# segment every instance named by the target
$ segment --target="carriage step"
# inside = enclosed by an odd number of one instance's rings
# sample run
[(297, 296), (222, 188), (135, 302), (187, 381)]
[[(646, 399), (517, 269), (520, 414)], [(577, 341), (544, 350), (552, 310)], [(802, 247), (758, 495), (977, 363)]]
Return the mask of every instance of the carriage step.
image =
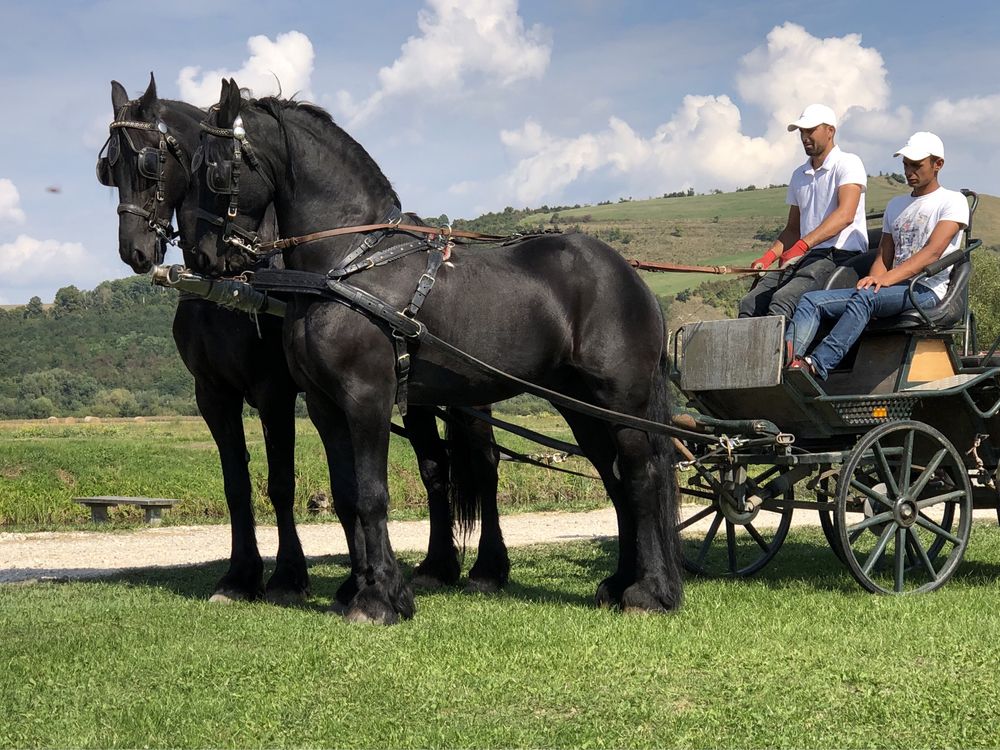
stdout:
[(108, 496), (72, 498), (74, 501), (90, 508), (92, 522), (97, 523), (106, 523), (108, 519), (108, 508), (120, 505), (129, 505), (144, 508), (144, 521), (151, 525), (159, 525), (162, 520), (162, 510), (171, 508), (181, 501), (176, 499), (137, 497)]

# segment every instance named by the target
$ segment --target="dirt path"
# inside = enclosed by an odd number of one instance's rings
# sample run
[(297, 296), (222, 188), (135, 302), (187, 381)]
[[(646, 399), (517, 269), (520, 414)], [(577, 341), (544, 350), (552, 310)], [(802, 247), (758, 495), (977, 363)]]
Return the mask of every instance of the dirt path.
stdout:
[[(127, 532), (78, 532), (0, 533), (0, 583), (87, 578), (137, 568), (184, 566), (228, 559), (230, 547), (230, 534), (228, 525), (178, 526), (150, 528)], [(501, 521), (504, 537), (510, 547), (549, 542), (563, 542), (616, 536), (617, 528), (613, 508), (576, 513), (532, 513), (505, 516)], [(307, 557), (347, 553), (346, 542), (338, 524), (300, 524), (299, 532)], [(428, 521), (389, 522), (390, 537), (395, 550), (421, 551), (426, 549), (429, 531)], [(257, 530), (259, 547), (266, 560), (273, 561), (277, 547), (276, 527), (260, 526)], [(793, 526), (808, 526), (818, 524), (816, 514), (800, 511), (793, 516)], [(976, 511), (975, 518), (996, 521), (996, 512)], [(709, 520), (693, 525), (692, 530), (707, 529)], [(768, 521), (762, 513), (754, 525), (767, 525)], [(685, 508), (685, 515), (693, 513), (695, 508)]]

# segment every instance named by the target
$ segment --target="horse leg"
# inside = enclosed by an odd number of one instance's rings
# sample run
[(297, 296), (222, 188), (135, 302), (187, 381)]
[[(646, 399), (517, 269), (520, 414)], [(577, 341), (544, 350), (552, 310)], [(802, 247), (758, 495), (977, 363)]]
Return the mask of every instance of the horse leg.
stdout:
[(461, 573), (459, 558), (453, 535), (453, 521), (448, 494), (449, 455), (439, 435), (433, 410), (420, 407), (411, 407), (403, 420), (411, 444), (416, 455), (421, 478), (428, 494), (428, 505), (430, 521), (430, 535), (427, 555), (416, 568), (412, 582), (415, 587), (426, 589), (434, 589), (457, 582)]
[[(345, 419), (330, 425), (338, 436), (337, 444), (349, 443), (349, 461), (332, 464), (332, 470), (340, 475), (352, 470), (354, 494), (347, 502), (353, 501), (363, 535), (365, 558), (362, 583), (345, 616), (349, 621), (388, 624), (412, 617), (415, 611), (412, 590), (405, 581), (388, 537), (387, 520), (389, 498), (387, 474), (389, 430), (394, 383), (389, 382), (381, 394), (376, 388), (354, 389), (344, 413)], [(338, 480), (350, 487), (347, 476)]]
[(578, 444), (596, 469), (615, 508), (618, 526), (618, 560), (616, 570), (599, 584), (595, 596), (595, 602), (598, 607), (620, 607), (625, 590), (635, 581), (636, 559), (635, 536), (636, 520), (616, 465), (617, 451), (611, 430), (605, 422), (564, 409), (559, 409), (562, 415), (569, 425)]
[[(456, 410), (451, 410), (455, 423), (449, 423), (447, 435), (451, 460), (451, 498), (463, 533), (468, 534), (479, 516), (480, 535), (476, 561), (470, 570), (467, 590), (491, 594), (501, 589), (509, 581), (510, 561), (500, 526), (497, 502), (497, 468), (499, 456), (494, 444), (492, 426), (481, 420), (465, 416)], [(489, 413), (491, 407), (485, 406), (479, 410)]]
[(348, 547), (351, 570), (336, 592), (330, 609), (339, 614), (345, 613), (348, 605), (361, 589), (366, 562), (364, 538), (355, 507), (356, 485), (354, 474), (353, 454), (348, 433), (344, 429), (344, 415), (336, 406), (320, 395), (312, 393), (307, 396), (308, 413), (323, 442), (329, 471), (333, 507), (344, 531)]
[(295, 425), (294, 404), (296, 393), (295, 388), (282, 388), (280, 384), (270, 383), (267, 390), (257, 399), (263, 430), (268, 463), (268, 494), (275, 512), (278, 535), (278, 547), (275, 570), (267, 582), (264, 595), (269, 602), (280, 604), (302, 602), (309, 594), (309, 579), (305, 558), (295, 525), (294, 512), (294, 489), (295, 485), (294, 464)]
[(252, 600), (260, 597), (263, 586), (263, 565), (256, 542), (251, 495), (251, 483), (248, 469), (249, 455), (247, 451), (242, 416), (243, 398), (241, 393), (231, 390), (214, 390), (204, 383), (196, 381), (196, 400), (202, 415), (217, 445), (224, 481), (224, 489), (230, 517), (232, 543), (229, 569), (216, 585), (211, 601)]
[(619, 472), (635, 517), (636, 580), (624, 592), (621, 602), (622, 609), (628, 611), (671, 611), (680, 607), (682, 600), (682, 588), (679, 535), (676, 529), (677, 521), (676, 495), (672, 467), (672, 449), (664, 436), (647, 434), (634, 429), (620, 428), (616, 433)]

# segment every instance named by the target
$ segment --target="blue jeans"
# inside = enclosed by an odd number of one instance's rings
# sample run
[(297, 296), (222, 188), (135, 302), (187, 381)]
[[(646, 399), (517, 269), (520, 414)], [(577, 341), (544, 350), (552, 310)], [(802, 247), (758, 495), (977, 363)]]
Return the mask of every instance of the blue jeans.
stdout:
[[(881, 288), (877, 293), (872, 289), (840, 289), (809, 292), (801, 297), (785, 339), (791, 343), (793, 356), (803, 356), (816, 335), (823, 320), (837, 320), (832, 330), (816, 347), (810, 356), (816, 375), (825, 380), (830, 370), (838, 364), (858, 339), (871, 319), (895, 316), (913, 306), (908, 293), (908, 283)], [(923, 309), (939, 302), (934, 292), (918, 284), (915, 288), (916, 303)]]

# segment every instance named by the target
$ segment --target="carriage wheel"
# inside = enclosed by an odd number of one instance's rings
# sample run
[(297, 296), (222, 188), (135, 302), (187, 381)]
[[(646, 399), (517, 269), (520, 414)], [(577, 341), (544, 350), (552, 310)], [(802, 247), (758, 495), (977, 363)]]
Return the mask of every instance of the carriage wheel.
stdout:
[(839, 476), (834, 523), (843, 559), (854, 577), (866, 589), (875, 593), (914, 593), (934, 590), (947, 582), (961, 561), (972, 529), (972, 491), (963, 460), (951, 443), (938, 431), (916, 420), (880, 425), (865, 435), (856, 445)]
[(841, 562), (845, 563), (839, 540), (839, 534), (835, 521), (836, 516), (835, 511), (836, 487), (828, 473), (830, 467), (826, 466), (820, 470), (821, 477), (816, 486), (816, 501), (822, 505), (817, 509), (821, 528), (830, 547)]
[[(694, 476), (679, 482), (681, 494), (708, 502), (678, 525), (681, 536), (684, 568), (692, 573), (712, 577), (737, 577), (751, 575), (765, 566), (775, 555), (785, 539), (791, 522), (792, 508), (747, 507), (746, 499), (779, 473), (777, 467), (772, 467), (752, 477), (747, 475), (745, 467), (696, 466)], [(789, 489), (781, 498), (790, 501), (794, 493)]]

